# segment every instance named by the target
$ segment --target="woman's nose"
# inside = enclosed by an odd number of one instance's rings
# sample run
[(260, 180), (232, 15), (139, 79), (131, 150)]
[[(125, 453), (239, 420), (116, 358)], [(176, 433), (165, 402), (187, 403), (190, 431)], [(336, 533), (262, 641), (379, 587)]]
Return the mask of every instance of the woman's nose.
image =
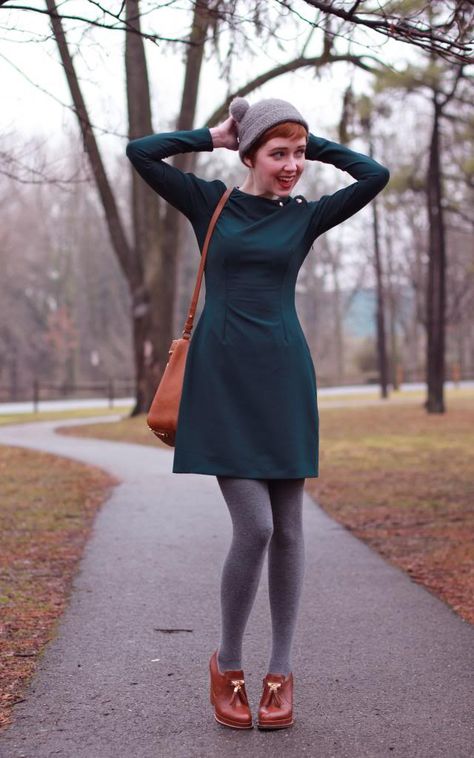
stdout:
[(298, 164), (297, 160), (293, 159), (289, 159), (285, 165), (285, 169), (289, 172), (295, 172), (298, 166)]

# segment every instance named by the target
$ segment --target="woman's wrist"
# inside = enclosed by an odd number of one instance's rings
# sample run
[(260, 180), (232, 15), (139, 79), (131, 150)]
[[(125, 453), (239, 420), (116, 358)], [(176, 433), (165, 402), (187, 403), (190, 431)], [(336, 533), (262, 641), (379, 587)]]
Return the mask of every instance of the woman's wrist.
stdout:
[(212, 139), (214, 148), (222, 147), (223, 146), (223, 142), (222, 138), (221, 133), (218, 127), (213, 127), (209, 129)]
[(310, 132), (308, 138), (306, 149), (306, 158), (310, 160), (317, 160), (320, 153), (327, 143), (327, 139), (316, 136), (315, 134)]

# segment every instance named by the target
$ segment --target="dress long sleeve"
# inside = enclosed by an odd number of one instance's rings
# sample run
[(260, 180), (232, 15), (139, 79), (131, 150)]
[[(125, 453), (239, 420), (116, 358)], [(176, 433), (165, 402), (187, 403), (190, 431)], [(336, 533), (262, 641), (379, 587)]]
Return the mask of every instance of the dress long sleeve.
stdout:
[(222, 183), (218, 180), (208, 181), (197, 176), (191, 172), (186, 172), (162, 160), (175, 154), (199, 151), (210, 151), (214, 149), (212, 136), (208, 127), (189, 130), (179, 130), (154, 134), (130, 141), (126, 148), (126, 155), (142, 178), (162, 197), (185, 215), (193, 223), (200, 214), (208, 214), (209, 207), (215, 206), (222, 192)]
[(315, 208), (312, 218), (310, 232), (313, 241), (320, 235), (350, 217), (370, 202), (385, 186), (389, 182), (390, 174), (388, 169), (369, 156), (352, 150), (341, 144), (314, 135), (310, 132), (306, 152), (306, 158), (310, 160), (316, 160), (333, 165), (342, 170), (347, 172), (354, 178), (356, 182), (329, 195), (323, 195), (315, 204)]

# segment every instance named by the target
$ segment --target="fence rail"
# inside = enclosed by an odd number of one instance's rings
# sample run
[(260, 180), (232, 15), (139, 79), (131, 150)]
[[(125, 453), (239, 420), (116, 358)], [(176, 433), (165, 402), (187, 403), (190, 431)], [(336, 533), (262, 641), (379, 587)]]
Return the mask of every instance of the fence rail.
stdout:
[[(336, 377), (333, 375), (325, 375), (322, 363), (320, 371), (316, 363), (316, 369), (318, 384), (319, 387), (335, 386), (355, 386), (378, 385), (380, 382), (380, 377), (377, 371), (373, 370), (355, 374), (345, 373), (343, 377)], [(395, 378), (397, 385), (405, 383), (424, 383), (426, 380), (426, 372), (423, 367), (402, 366), (400, 363), (395, 366)], [(459, 363), (450, 363), (446, 364), (445, 381), (450, 381), (456, 384), (464, 380), (471, 381), (474, 377), (472, 371), (466, 370), (462, 370)], [(392, 385), (392, 375), (389, 373), (388, 382)]]
[[(35, 379), (30, 385), (0, 385), (0, 403), (32, 402), (34, 411), (38, 412), (39, 402), (51, 400), (106, 398), (110, 408), (114, 408), (114, 401), (119, 397), (135, 397), (136, 393), (135, 381), (130, 378), (118, 378), (114, 377), (98, 382), (91, 382), (76, 384), (63, 383), (59, 384)], [(343, 378), (326, 375), (316, 367), (318, 388), (334, 386), (363, 386), (380, 384), (377, 372), (366, 372), (355, 375), (345, 374)], [(396, 384), (424, 382), (426, 377), (424, 371), (420, 368), (396, 366)], [(472, 372), (462, 371), (458, 363), (447, 364), (445, 380), (457, 383), (463, 380), (473, 380)]]
[(99, 382), (93, 382), (77, 384), (57, 384), (33, 379), (32, 385), (28, 387), (11, 386), (7, 387), (0, 385), (0, 402), (33, 402), (33, 412), (37, 412), (41, 401), (47, 401), (73, 399), (82, 399), (103, 398), (107, 399), (109, 408), (114, 408), (114, 402), (118, 397), (135, 396), (135, 383), (133, 379), (112, 378)]

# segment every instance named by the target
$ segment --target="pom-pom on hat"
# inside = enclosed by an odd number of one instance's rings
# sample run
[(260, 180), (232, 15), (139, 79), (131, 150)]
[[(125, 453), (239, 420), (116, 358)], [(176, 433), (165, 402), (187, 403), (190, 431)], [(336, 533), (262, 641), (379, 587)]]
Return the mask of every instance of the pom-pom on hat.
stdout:
[(280, 123), (291, 121), (302, 124), (309, 133), (309, 125), (299, 111), (290, 103), (284, 100), (273, 98), (263, 99), (251, 106), (244, 97), (236, 97), (231, 102), (229, 108), (229, 114), (235, 120), (239, 143), (239, 155), (242, 162), (245, 154), (256, 140), (268, 129)]

